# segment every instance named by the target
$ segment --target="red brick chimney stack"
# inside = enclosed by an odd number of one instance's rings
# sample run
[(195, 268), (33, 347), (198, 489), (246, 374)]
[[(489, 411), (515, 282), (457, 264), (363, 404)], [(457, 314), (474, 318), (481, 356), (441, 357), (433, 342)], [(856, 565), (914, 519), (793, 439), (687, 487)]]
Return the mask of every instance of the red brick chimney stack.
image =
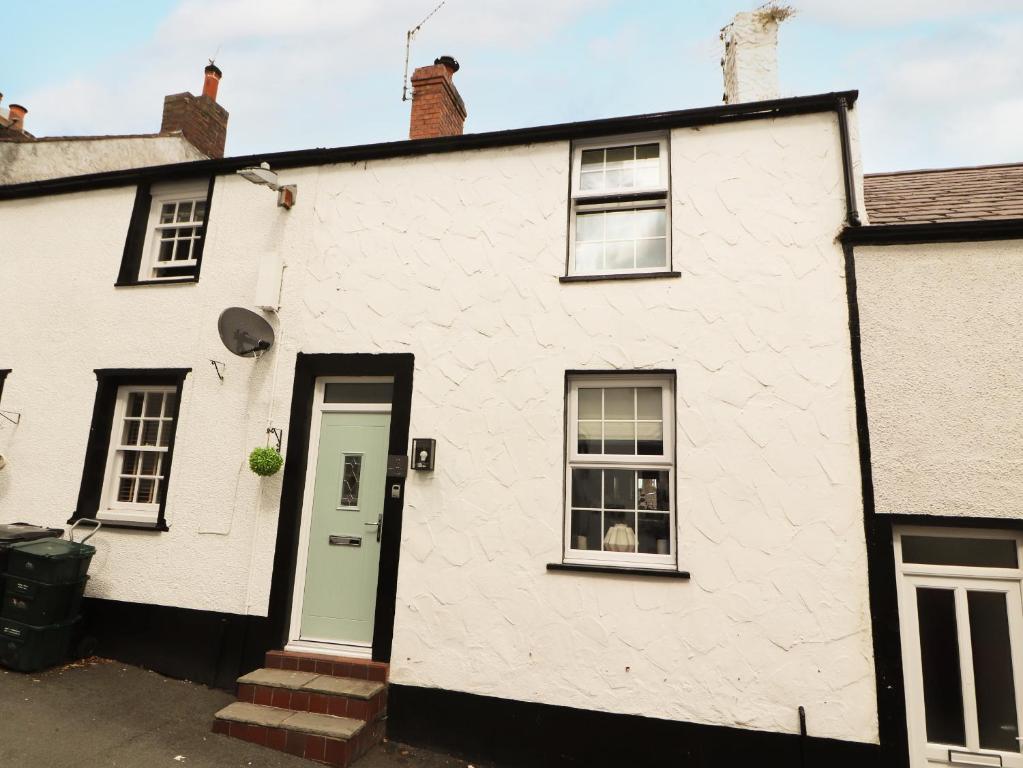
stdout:
[(212, 62), (204, 69), (205, 77), (202, 95), (207, 97), (216, 102), (216, 100), (219, 83), (222, 77), (222, 71), (215, 65)]
[(9, 116), (10, 122), (9, 127), (11, 130), (24, 132), (24, 119), (28, 110), (23, 106), (12, 103), (9, 108)]
[(417, 68), (412, 75), (413, 94), (409, 138), (416, 139), (462, 135), (467, 112), (464, 103), (453, 82), (453, 74), (459, 70), (459, 63), (451, 56), (443, 56), (435, 60), (434, 65)]
[(198, 97), (187, 92), (165, 96), (161, 134), (179, 133), (201, 152), (212, 158), (223, 158), (229, 113), (215, 101), (222, 74), (221, 70), (211, 63), (205, 69), (205, 76), (202, 94)]

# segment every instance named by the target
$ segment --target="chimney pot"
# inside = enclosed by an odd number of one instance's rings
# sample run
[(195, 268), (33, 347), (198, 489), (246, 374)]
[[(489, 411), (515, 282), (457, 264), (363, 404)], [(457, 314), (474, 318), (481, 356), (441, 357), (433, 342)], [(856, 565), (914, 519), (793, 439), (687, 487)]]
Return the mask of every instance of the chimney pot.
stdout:
[(9, 108), (10, 128), (13, 130), (24, 132), (24, 119), (28, 110), (24, 106), (12, 103)]
[(216, 102), (219, 83), (222, 77), (222, 71), (215, 65), (212, 62), (204, 68), (205, 75), (202, 95), (207, 97)]
[(416, 68), (411, 78), (413, 93), (409, 135), (409, 139), (418, 139), (462, 135), (464, 128), (464, 122), (467, 115), (464, 103), (453, 82), (453, 74), (460, 69), (458, 62), (452, 56), (442, 56), (434, 60), (434, 65)]

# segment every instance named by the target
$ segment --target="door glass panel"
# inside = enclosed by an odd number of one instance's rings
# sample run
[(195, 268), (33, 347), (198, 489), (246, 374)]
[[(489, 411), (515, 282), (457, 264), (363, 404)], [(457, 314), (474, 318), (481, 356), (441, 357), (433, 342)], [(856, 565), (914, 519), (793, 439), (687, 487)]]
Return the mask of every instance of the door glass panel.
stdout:
[(990, 539), (905, 535), (901, 537), (903, 562), (920, 564), (1012, 568), (1018, 567), (1016, 540), (1012, 539)]
[(361, 477), (362, 455), (345, 455), (343, 468), (341, 493), (339, 507), (357, 507), (359, 502), (359, 489)]
[(927, 739), (931, 743), (965, 745), (965, 731), (954, 591), (946, 589), (917, 588), (917, 597)]
[(978, 723), (981, 748), (1014, 752), (1020, 752), (1018, 725), (1008, 619), (1008, 607), (1005, 593), (986, 591), (968, 591), (968, 603), (977, 704)]
[(346, 382), (331, 382), (325, 384), (324, 393), (324, 403), (392, 403), (393, 383), (388, 382), (370, 383)]

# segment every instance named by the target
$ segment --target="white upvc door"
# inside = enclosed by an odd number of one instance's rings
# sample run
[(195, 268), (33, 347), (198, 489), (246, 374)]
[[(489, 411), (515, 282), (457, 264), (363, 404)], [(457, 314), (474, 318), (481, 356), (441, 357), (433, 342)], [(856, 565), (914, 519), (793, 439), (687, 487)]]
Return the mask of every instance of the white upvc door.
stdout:
[(898, 541), (896, 551), (900, 567), (899, 601), (911, 760), (913, 768), (946, 768), (953, 765), (1023, 767), (1019, 726), (1023, 721), (1023, 593), (1018, 569), (902, 563)]

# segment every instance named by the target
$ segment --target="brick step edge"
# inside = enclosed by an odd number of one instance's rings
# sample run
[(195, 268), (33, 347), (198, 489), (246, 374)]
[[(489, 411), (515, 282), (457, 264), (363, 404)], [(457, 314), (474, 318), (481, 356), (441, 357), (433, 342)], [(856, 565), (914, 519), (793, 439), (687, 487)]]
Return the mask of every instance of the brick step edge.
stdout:
[(342, 657), (312, 653), (301, 653), (286, 651), (268, 651), (265, 656), (265, 664), (266, 668), (291, 670), (380, 682), (387, 682), (389, 665), (385, 663), (348, 657)]
[(213, 722), (213, 732), (329, 765), (345, 768), (383, 740), (385, 733), (385, 722), (381, 720), (364, 728), (350, 739), (343, 740), (276, 727), (256, 725), (218, 719)]
[(387, 689), (385, 688), (369, 699), (350, 698), (341, 694), (328, 694), (262, 685), (240, 683), (238, 687), (237, 698), (242, 702), (296, 711), (302, 711), (357, 719), (372, 723), (385, 715), (387, 706)]

